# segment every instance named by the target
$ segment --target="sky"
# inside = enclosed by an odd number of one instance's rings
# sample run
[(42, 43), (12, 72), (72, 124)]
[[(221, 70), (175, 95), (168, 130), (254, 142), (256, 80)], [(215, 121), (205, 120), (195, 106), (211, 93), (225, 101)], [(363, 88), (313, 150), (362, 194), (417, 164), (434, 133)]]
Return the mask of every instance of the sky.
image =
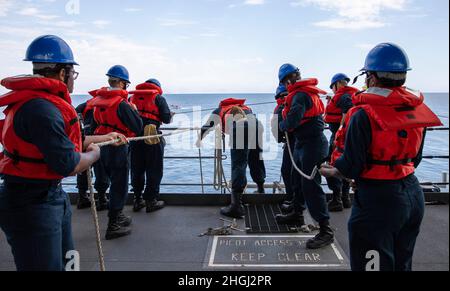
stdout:
[(274, 93), (278, 84), (277, 75), (279, 67), (284, 63), (293, 63), (301, 69), (303, 77), (317, 77), (322, 88), (327, 89), (333, 73), (343, 72), (354, 77), (362, 67), (367, 53), (377, 44), (383, 42), (394, 42), (403, 47), (409, 55), (413, 69), (408, 78), (408, 86), (426, 92), (449, 92), (449, 1), (445, 0), (146, 0), (0, 0), (0, 78), (31, 73), (31, 65), (23, 61), (27, 47), (32, 40), (41, 35), (50, 34), (58, 35), (68, 42), (81, 66), (75, 69), (81, 73), (76, 83), (75, 93), (84, 94), (90, 90), (106, 85), (105, 73), (112, 65), (121, 64), (129, 69), (133, 86), (151, 78), (159, 78), (166, 93)]

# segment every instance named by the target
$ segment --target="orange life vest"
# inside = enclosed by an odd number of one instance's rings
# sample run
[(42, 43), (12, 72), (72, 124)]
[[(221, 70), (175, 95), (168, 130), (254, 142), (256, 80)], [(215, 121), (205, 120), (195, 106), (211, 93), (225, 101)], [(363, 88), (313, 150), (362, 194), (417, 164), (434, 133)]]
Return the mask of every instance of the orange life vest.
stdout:
[(226, 132), (226, 120), (227, 116), (233, 107), (237, 106), (238, 107), (243, 108), (241, 109), (247, 112), (245, 113), (251, 113), (251, 109), (247, 106), (245, 104), (246, 100), (244, 99), (239, 99), (229, 98), (222, 101), (221, 102), (219, 106), (220, 110), (219, 116), (221, 121), (221, 124), (223, 132)]
[(1, 142), (5, 151), (0, 156), (0, 173), (6, 175), (19, 177), (28, 179), (47, 180), (60, 180), (64, 178), (50, 169), (44, 159), (44, 156), (36, 146), (21, 139), (16, 133), (14, 129), (14, 118), (16, 114), (23, 105), (28, 102), (35, 99), (43, 99), (52, 103), (60, 112), (65, 124), (65, 131), (68, 137), (75, 146), (75, 152), (82, 152), (82, 141), (81, 128), (77, 114), (71, 103), (71, 99), (66, 85), (60, 81), (42, 77), (34, 76), (20, 76), (2, 80), (1, 85), (13, 91), (0, 97), (0, 107), (7, 106), (5, 112), (5, 119), (0, 123), (1, 137)]
[(357, 89), (349, 86), (345, 86), (345, 87), (340, 88), (335, 94), (332, 99), (329, 100), (325, 111), (325, 115), (324, 119), (326, 123), (341, 123), (343, 117), (343, 113), (341, 109), (337, 105), (340, 101), (343, 96), (347, 94), (351, 95), (351, 96), (360, 91)]
[(307, 110), (303, 118), (300, 122), (300, 125), (303, 125), (308, 122), (312, 119), (323, 115), (325, 111), (325, 107), (323, 103), (320, 98), (319, 94), (326, 94), (326, 92), (318, 88), (318, 80), (313, 78), (314, 79), (306, 79), (299, 81), (292, 85), (288, 86), (288, 90), (289, 94), (285, 100), (285, 107), (283, 111), (283, 118), (286, 119), (290, 111), (292, 105), (293, 99), (298, 93), (305, 93), (311, 97), (313, 105), (309, 110)]
[(91, 105), (94, 110), (94, 119), (97, 124), (97, 127), (95, 131), (95, 135), (105, 135), (110, 133), (115, 132), (123, 134), (127, 137), (136, 137), (135, 133), (125, 126), (118, 116), (118, 111), (120, 104), (124, 102), (128, 103), (128, 92), (125, 90), (116, 90), (108, 88), (104, 88), (97, 91), (97, 96), (91, 101)]
[(130, 98), (131, 103), (135, 104), (139, 112), (141, 117), (149, 119), (156, 121), (161, 122), (160, 114), (158, 106), (156, 104), (156, 100), (157, 96), (163, 95), (162, 89), (158, 86), (154, 84), (150, 83), (144, 83), (137, 86), (135, 91), (129, 92), (134, 95)]
[[(374, 88), (370, 88), (364, 93), (354, 96), (353, 101), (356, 107), (349, 112), (347, 121), (349, 122), (354, 114), (361, 109), (365, 111), (370, 121), (372, 134), (372, 143), (369, 148), (367, 165), (359, 178), (378, 180), (400, 180), (415, 172), (414, 159), (418, 156), (423, 140), (424, 132), (425, 128), (443, 125), (439, 119), (424, 102), (424, 97), (420, 92), (414, 91), (404, 87), (393, 88), (395, 89)], [(337, 147), (342, 146), (342, 137), (345, 137), (347, 127), (344, 127), (340, 133), (339, 142), (337, 142)]]

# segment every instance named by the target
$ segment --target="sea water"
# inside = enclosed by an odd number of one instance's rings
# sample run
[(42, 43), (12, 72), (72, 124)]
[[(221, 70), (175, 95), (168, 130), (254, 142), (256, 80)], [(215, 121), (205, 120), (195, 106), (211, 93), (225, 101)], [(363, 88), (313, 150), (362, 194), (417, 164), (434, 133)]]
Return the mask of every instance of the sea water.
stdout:
[[(270, 94), (179, 94), (175, 95), (164, 95), (168, 102), (175, 112), (185, 112), (175, 116), (172, 124), (162, 127), (200, 127), (210, 113), (209, 109), (216, 108), (221, 100), (230, 97), (247, 99), (247, 104), (266, 103), (274, 103), (262, 105), (252, 106), (253, 110), (265, 126), (264, 141), (264, 157), (266, 161), (267, 178), (266, 183), (280, 182), (281, 176), (280, 170), (282, 155), (282, 148), (274, 139), (270, 131), (270, 121), (275, 105), (274, 96)], [(201, 183), (200, 164), (198, 159), (165, 159), (163, 184), (196, 184)], [(165, 153), (167, 157), (199, 157), (199, 150), (194, 146), (198, 133), (194, 131), (167, 138), (167, 144)], [(441, 182), (442, 172), (449, 172), (449, 159), (425, 159), (417, 170), (417, 176), (421, 182)], [(428, 132), (424, 151), (424, 155), (431, 155), (448, 156), (449, 146), (449, 131), (434, 131)], [(431, 93), (426, 95), (426, 102), (441, 119), (445, 126), (449, 127), (449, 93)], [(164, 186), (160, 187), (162, 193), (201, 193), (202, 188), (198, 186)], [(213, 183), (214, 164), (212, 159), (204, 159), (202, 165), (205, 184)], [(203, 157), (214, 156), (214, 133), (205, 142), (201, 153)], [(226, 151), (227, 158), (224, 162), (225, 177), (229, 180), (231, 176), (231, 168), (228, 147)], [(75, 191), (76, 178), (69, 178), (64, 180), (66, 191)], [(90, 98), (84, 95), (74, 95), (73, 99), (74, 105), (81, 104)], [(218, 193), (211, 187), (205, 187), (206, 193)], [(331, 134), (327, 130), (326, 134), (328, 138)]]

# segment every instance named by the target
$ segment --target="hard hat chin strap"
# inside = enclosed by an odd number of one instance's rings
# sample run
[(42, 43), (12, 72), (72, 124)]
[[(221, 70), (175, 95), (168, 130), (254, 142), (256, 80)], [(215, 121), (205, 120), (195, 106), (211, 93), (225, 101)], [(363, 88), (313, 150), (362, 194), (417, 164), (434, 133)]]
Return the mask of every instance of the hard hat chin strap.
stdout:
[(368, 73), (369, 72), (365, 71), (363, 72), (354, 78), (352, 85), (356, 84), (359, 78), (360, 77), (364, 75), (367, 75)]

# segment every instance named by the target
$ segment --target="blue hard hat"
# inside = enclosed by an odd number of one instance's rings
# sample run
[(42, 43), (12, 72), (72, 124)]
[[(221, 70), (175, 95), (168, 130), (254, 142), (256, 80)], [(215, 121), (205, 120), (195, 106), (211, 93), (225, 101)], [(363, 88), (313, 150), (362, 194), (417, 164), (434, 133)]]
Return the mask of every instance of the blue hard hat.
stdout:
[(281, 84), (280, 84), (276, 91), (276, 96), (277, 96), (288, 91), (285, 85)]
[(279, 70), (279, 81), (281, 82), (288, 76), (293, 73), (299, 72), (299, 68), (291, 64), (285, 64), (281, 66)]
[(131, 83), (129, 79), (129, 73), (127, 69), (123, 66), (119, 65), (115, 65), (117, 66), (114, 66), (110, 69), (109, 70), (106, 75), (109, 77), (116, 78), (120, 79), (127, 82), (127, 83)]
[(334, 85), (338, 82), (345, 80), (348, 82), (352, 81), (351, 80), (347, 75), (342, 73), (339, 73), (334, 76), (333, 77), (331, 81), (330, 89), (332, 89)]
[(79, 65), (74, 59), (73, 53), (70, 47), (64, 40), (59, 37), (52, 35), (45, 35), (37, 38), (30, 44), (27, 50), (26, 55), (24, 61), (27, 61), (35, 63), (47, 63), (64, 64)]
[(378, 45), (373, 49), (371, 50), (366, 59), (364, 68), (361, 71), (385, 72), (396, 72), (400, 73), (405, 72), (412, 70), (410, 66), (410, 62), (408, 57), (406, 53), (402, 48), (395, 44), (391, 43), (383, 43)]
[(161, 88), (161, 83), (156, 79), (150, 79), (146, 81), (146, 83), (150, 83), (155, 85)]

